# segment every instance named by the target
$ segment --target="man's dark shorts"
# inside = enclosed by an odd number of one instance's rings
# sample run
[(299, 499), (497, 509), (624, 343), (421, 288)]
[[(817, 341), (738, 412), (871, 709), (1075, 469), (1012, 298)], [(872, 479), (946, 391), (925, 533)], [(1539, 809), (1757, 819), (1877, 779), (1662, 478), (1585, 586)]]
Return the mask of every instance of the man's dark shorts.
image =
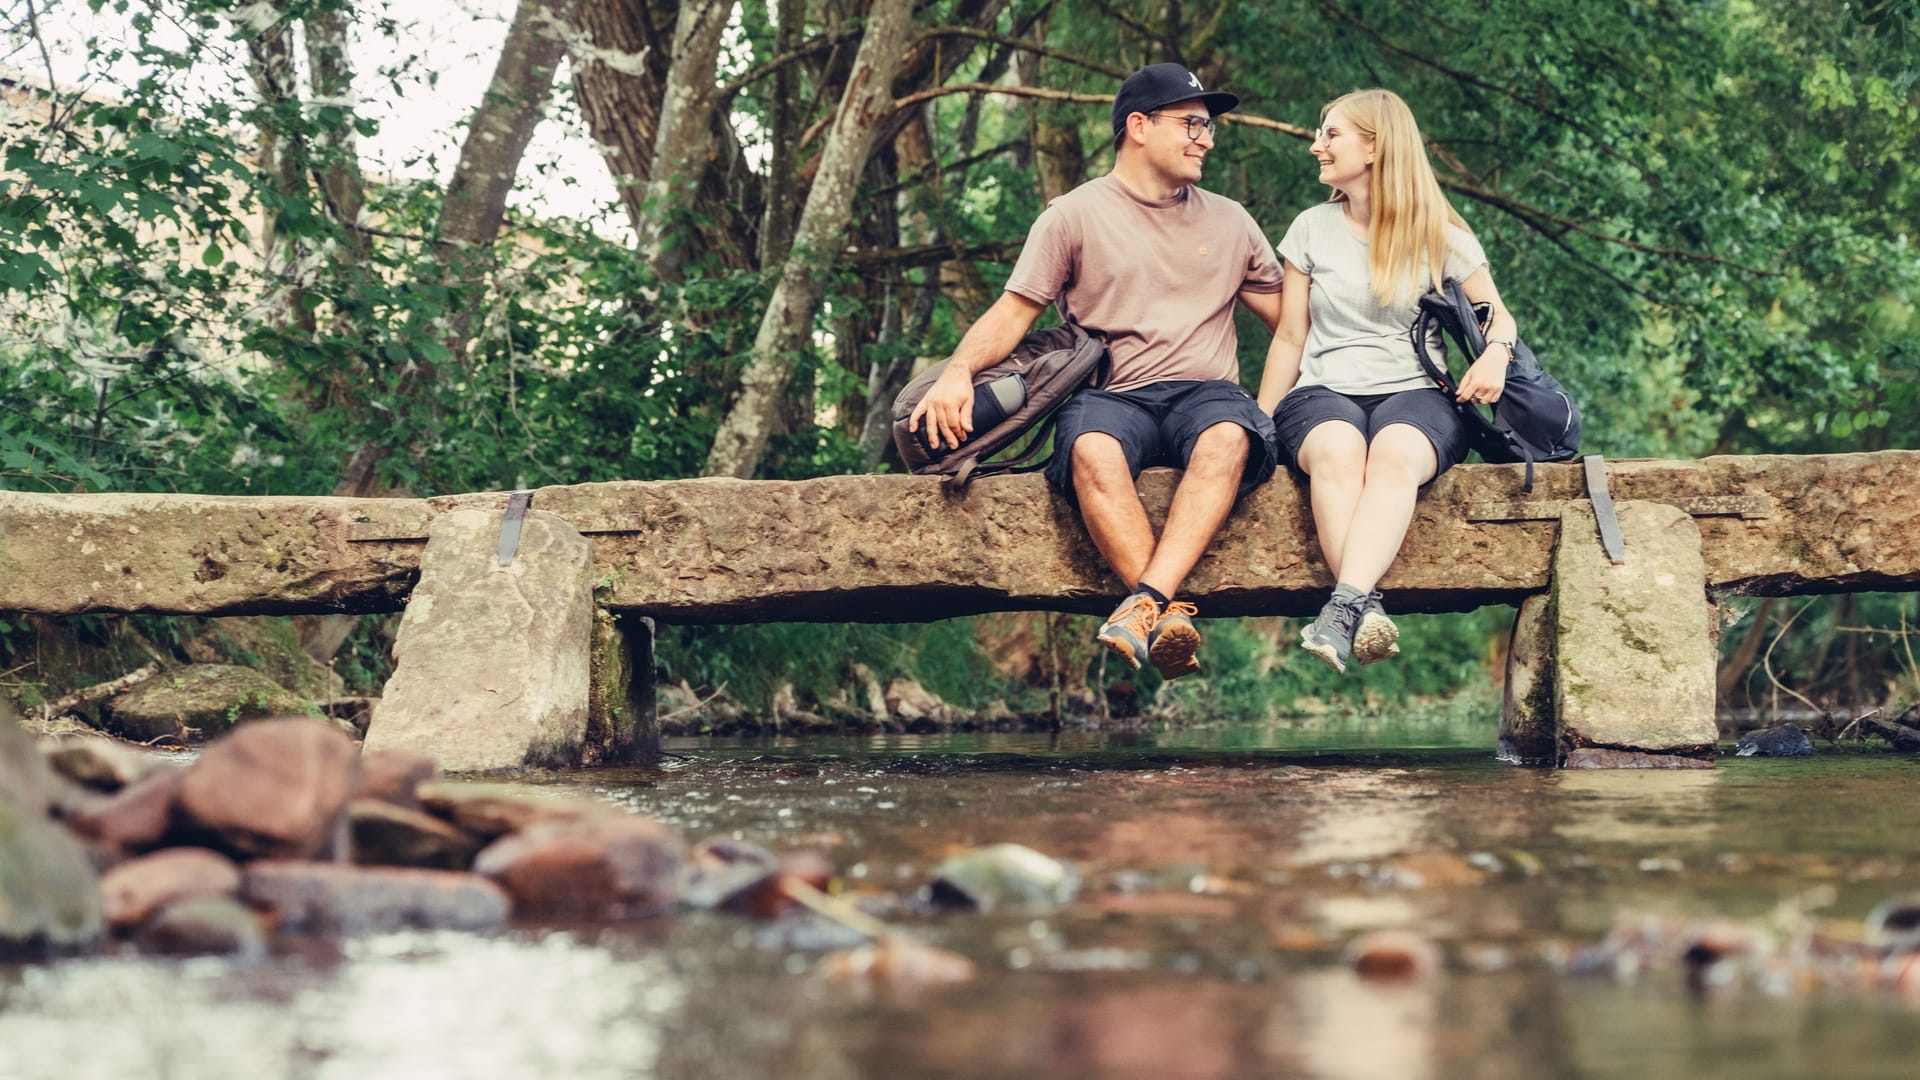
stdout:
[(1223, 380), (1164, 381), (1118, 393), (1088, 389), (1073, 396), (1057, 413), (1059, 419), (1054, 438), (1055, 451), (1045, 472), (1054, 489), (1075, 503), (1071, 447), (1080, 435), (1097, 431), (1113, 436), (1122, 446), (1132, 475), (1137, 478), (1144, 468), (1161, 465), (1185, 468), (1200, 433), (1221, 422), (1236, 423), (1249, 433), (1249, 453), (1237, 493), (1242, 496), (1271, 477), (1278, 459), (1274, 425), (1251, 396), (1235, 382)]
[(1404, 423), (1424, 433), (1436, 451), (1437, 465), (1434, 479), (1464, 459), (1469, 449), (1463, 422), (1444, 393), (1437, 389), (1418, 389), (1379, 395), (1347, 395), (1320, 385), (1293, 389), (1282, 400), (1273, 417), (1279, 441), (1288, 462), (1297, 468), (1299, 450), (1310, 432), (1321, 423), (1338, 420), (1347, 422), (1359, 430), (1370, 443), (1377, 433), (1390, 424)]

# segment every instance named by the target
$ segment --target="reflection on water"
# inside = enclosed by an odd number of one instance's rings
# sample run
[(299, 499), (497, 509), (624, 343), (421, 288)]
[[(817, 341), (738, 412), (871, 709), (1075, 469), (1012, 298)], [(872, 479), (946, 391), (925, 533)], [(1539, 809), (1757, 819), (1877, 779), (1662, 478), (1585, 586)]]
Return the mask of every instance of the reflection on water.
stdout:
[[(525, 785), (536, 794), (590, 794), (672, 822), (691, 838), (729, 834), (777, 848), (812, 846), (836, 862), (851, 893), (914, 934), (973, 958), (982, 977), (958, 989), (915, 996), (825, 983), (816, 975), (817, 934), (702, 914), (600, 931), (526, 926), (494, 937), (400, 934), (251, 965), (106, 957), (0, 970), (0, 1079), (80, 1076), (1051, 1077), (1383, 1077), (1906, 1076), (1920, 1043), (1920, 1010), (1908, 1003), (1831, 991), (1775, 998), (1750, 989), (1694, 997), (1676, 972), (1647, 970), (1633, 983), (1562, 975), (1539, 959), (1548, 944), (1592, 942), (1623, 912), (1759, 916), (1796, 897), (1831, 897), (1823, 916), (1855, 922), (1881, 897), (1920, 887), (1913, 764), (1892, 756), (1725, 762), (1717, 772), (1565, 773), (1510, 769), (1421, 731), (1415, 749), (1390, 749), (1371, 735), (1294, 740), (1260, 730), (1127, 738), (1003, 736), (682, 745), (666, 768), (562, 775)], [(958, 847), (1012, 840), (1076, 863), (1085, 883), (1079, 900), (1050, 915), (933, 916), (911, 903), (930, 866)], [(1410, 928), (1439, 943), (1447, 963), (1434, 978), (1386, 985), (1354, 975), (1339, 954), (1356, 932)]]
[(1715, 824), (1711, 802), (1723, 776), (1719, 770), (1630, 771), (1626, 770), (1568, 770), (1555, 774), (1553, 788), (1560, 803), (1561, 819), (1555, 832), (1574, 845), (1609, 845), (1620, 844), (1697, 846), (1712, 839), (1708, 834)]

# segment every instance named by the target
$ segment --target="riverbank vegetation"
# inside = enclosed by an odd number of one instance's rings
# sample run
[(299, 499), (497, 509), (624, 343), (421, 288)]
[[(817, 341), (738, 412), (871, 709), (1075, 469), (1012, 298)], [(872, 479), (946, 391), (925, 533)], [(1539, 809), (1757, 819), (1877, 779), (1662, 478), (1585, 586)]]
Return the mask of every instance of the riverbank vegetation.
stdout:
[[(945, 355), (992, 298), (1043, 202), (1111, 166), (1106, 101), (1131, 67), (1175, 59), (1244, 100), (1208, 161), (1206, 186), (1243, 201), (1272, 236), (1323, 195), (1304, 149), (1322, 102), (1353, 86), (1385, 84), (1415, 104), (1451, 197), (1479, 234), (1526, 335), (1586, 407), (1588, 447), (1611, 457), (1863, 451), (1915, 446), (1920, 433), (1920, 262), (1912, 229), (1920, 217), (1920, 12), (1898, 0), (1820, 9), (1787, 0), (1685, 5), (1326, 0), (768, 0), (516, 0), (492, 10), (493, 87), (464, 103), (465, 123), (375, 161), (370, 148), (439, 77), (421, 50), (431, 19), (468, 19), (458, 6), (426, 15), (383, 1), (53, 0), (6, 27), (0, 106), (0, 386), (0, 488), (423, 496), (602, 480), (724, 475), (791, 478), (892, 468), (885, 408), (915, 368)], [(1286, 619), (1209, 623), (1206, 677), (1162, 688), (1101, 664), (1084, 618), (1000, 616), (920, 626), (666, 628), (660, 655), (666, 679), (759, 707), (786, 685), (803, 701), (859, 692), (856, 662), (882, 680), (911, 676), (956, 705), (1076, 701), (1102, 716), (1166, 712), (1261, 717), (1313, 707), (1437, 697), (1496, 677), (1508, 619), (1492, 611), (1409, 621), (1406, 656), (1345, 682), (1297, 662)], [(1723, 702), (1849, 711), (1920, 698), (1913, 597), (1734, 602), (1727, 610)], [(58, 623), (0, 612), (0, 688), (18, 698), (51, 697), (154, 655), (177, 662), (206, 629), (187, 620), (85, 618)], [(298, 646), (363, 690), (384, 678), (386, 622), (332, 619), (300, 622)], [(590, 141), (606, 165), (596, 188), (526, 149), (542, 130)], [(1266, 335), (1242, 325), (1243, 380), (1256, 383)]]

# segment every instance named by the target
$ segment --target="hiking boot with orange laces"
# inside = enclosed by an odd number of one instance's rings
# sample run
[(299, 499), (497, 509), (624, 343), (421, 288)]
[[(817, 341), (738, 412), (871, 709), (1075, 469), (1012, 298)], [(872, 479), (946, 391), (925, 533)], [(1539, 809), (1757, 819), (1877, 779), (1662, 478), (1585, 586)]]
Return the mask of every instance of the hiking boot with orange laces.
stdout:
[(1196, 672), (1201, 667), (1194, 657), (1200, 643), (1200, 635), (1190, 619), (1198, 613), (1194, 604), (1174, 601), (1166, 606), (1148, 637), (1149, 658), (1164, 679), (1173, 679)]
[(1136, 592), (1126, 598), (1100, 627), (1096, 636), (1098, 641), (1116, 652), (1135, 670), (1140, 669), (1150, 658), (1149, 638), (1160, 618), (1160, 609), (1154, 600), (1143, 592)]

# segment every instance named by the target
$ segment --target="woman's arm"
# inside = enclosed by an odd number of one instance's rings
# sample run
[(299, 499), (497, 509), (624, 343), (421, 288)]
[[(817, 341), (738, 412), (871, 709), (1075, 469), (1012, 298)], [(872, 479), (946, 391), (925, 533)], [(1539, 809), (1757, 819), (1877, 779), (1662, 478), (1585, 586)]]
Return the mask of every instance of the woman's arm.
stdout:
[(1257, 399), (1260, 408), (1270, 414), (1277, 408), (1280, 401), (1297, 382), (1310, 322), (1308, 296), (1311, 278), (1287, 260), (1284, 264), (1279, 320), (1269, 349)]
[(1517, 326), (1510, 312), (1505, 308), (1488, 269), (1484, 265), (1462, 283), (1462, 289), (1473, 304), (1488, 304), (1492, 312), (1486, 336), (1490, 344), (1459, 382), (1458, 400), (1488, 403), (1497, 401), (1503, 392), (1507, 364), (1512, 358), (1511, 348), (1504, 344), (1492, 343), (1517, 340)]

